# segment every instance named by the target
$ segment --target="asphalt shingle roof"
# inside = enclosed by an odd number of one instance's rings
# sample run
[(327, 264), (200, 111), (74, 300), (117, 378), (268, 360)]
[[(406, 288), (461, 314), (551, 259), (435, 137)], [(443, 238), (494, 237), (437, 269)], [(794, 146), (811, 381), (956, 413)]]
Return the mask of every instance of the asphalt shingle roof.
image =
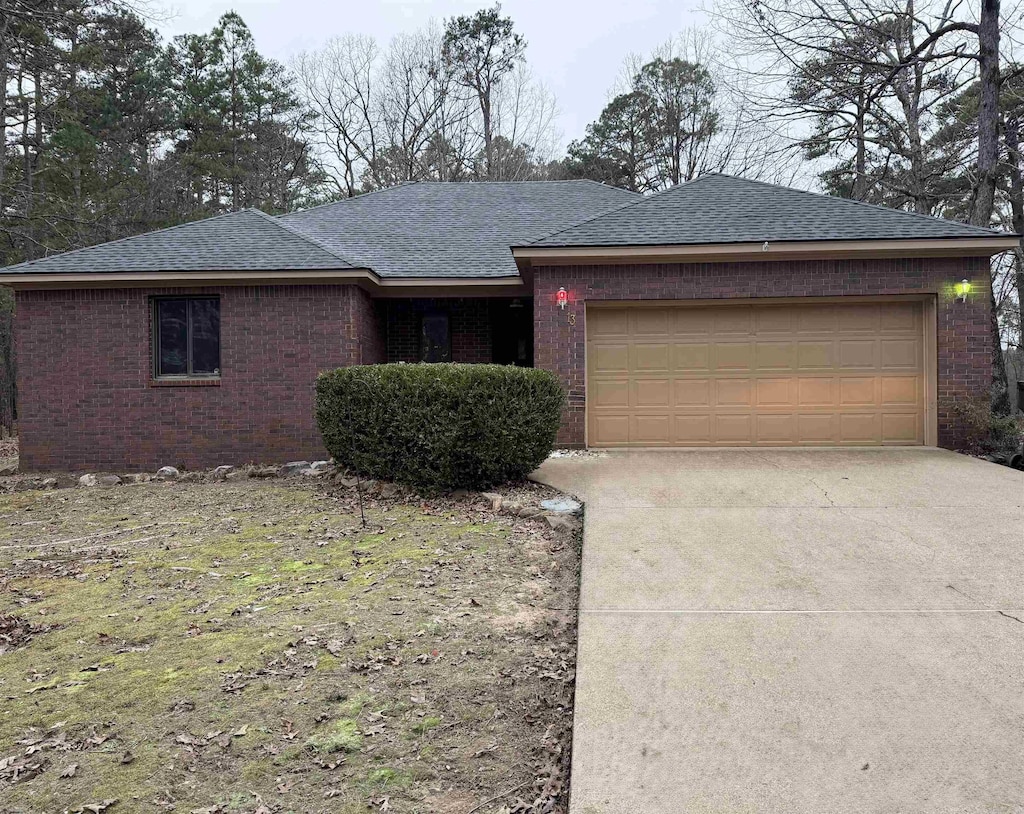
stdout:
[(805, 241), (992, 237), (1000, 233), (947, 220), (714, 173), (624, 205), (612, 211), (551, 233), (529, 245), (550, 247), (601, 246), (686, 245), (774, 241)]
[(355, 263), (371, 268), (382, 277), (460, 277), (473, 278), (519, 276), (510, 246), (526, 244), (542, 236), (638, 199), (638, 194), (590, 181), (567, 181), (459, 183), (414, 182), (280, 217), (296, 230), (311, 236)]
[(247, 209), (22, 263), (2, 269), (3, 274), (30, 273), (85, 273), (232, 270), (305, 270), (349, 269), (357, 267), (309, 237), (298, 233), (280, 220), (255, 209)]
[(944, 220), (715, 173), (648, 197), (589, 181), (452, 183), (416, 182), (274, 218), (252, 208), (0, 269), (0, 275), (26, 273), (73, 273), (371, 269), (382, 277), (502, 278), (519, 276), (510, 247), (687, 245), (715, 243), (982, 237), (1001, 233)]

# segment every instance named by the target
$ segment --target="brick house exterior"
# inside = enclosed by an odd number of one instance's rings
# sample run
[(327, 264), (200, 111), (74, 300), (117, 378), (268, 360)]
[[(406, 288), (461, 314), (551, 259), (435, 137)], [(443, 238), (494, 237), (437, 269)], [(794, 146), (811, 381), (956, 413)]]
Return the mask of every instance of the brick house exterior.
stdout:
[[(586, 403), (585, 361), (586, 303), (598, 301), (707, 300), (802, 297), (830, 297), (933, 294), (936, 298), (937, 338), (937, 409), (939, 445), (950, 446), (953, 440), (952, 406), (956, 399), (987, 393), (991, 381), (990, 282), (988, 257), (870, 260), (836, 260), (733, 263), (563, 266), (534, 268), (535, 365), (557, 373), (568, 393), (568, 406), (557, 441), (566, 446), (583, 446)], [(572, 291), (575, 304), (567, 313), (551, 305), (560, 286)], [(963, 279), (972, 280), (973, 295), (965, 302), (957, 302), (950, 283)]]
[[(21, 468), (28, 470), (47, 470), (81, 466), (112, 470), (148, 469), (165, 464), (197, 469), (213, 462), (275, 461), (324, 457), (323, 446), (313, 418), (313, 382), (319, 371), (335, 367), (385, 361), (384, 336), (376, 304), (360, 287), (347, 285), (251, 287), (18, 291), (16, 295), (15, 344), (17, 350)], [(221, 302), (223, 375), (217, 380), (159, 381), (152, 377), (152, 296), (183, 293), (219, 294)]]
[[(566, 387), (568, 404), (557, 443), (580, 447), (587, 442), (587, 306), (599, 303), (765, 303), (789, 298), (812, 304), (826, 298), (914, 298), (927, 301), (933, 320), (924, 337), (935, 349), (928, 373), (934, 384), (933, 442), (953, 444), (953, 405), (958, 398), (986, 395), (991, 375), (989, 256), (1016, 245), (1016, 236), (720, 176), (710, 176), (647, 199), (590, 182), (540, 182), (513, 184), (413, 184), (279, 218), (248, 210), (3, 269), (0, 274), (16, 293), (15, 341), (21, 462), (23, 470), (149, 470), (167, 464), (193, 469), (218, 465), (319, 458), (325, 455), (313, 414), (315, 377), (322, 370), (346, 365), (421, 361), (425, 316), (443, 315), (452, 362), (529, 364), (552, 371)], [(156, 374), (154, 303), (171, 296), (198, 295), (219, 299), (219, 368), (202, 376), (163, 376)], [(970, 280), (971, 296), (958, 298), (953, 286)], [(555, 301), (563, 287), (569, 300), (564, 310)], [(458, 232), (441, 228), (454, 218)]]

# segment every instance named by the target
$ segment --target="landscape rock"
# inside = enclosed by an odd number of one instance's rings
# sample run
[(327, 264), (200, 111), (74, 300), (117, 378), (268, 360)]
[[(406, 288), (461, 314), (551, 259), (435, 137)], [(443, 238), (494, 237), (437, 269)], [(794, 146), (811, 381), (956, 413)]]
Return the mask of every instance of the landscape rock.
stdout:
[(210, 474), (214, 480), (225, 480), (236, 469), (231, 465), (222, 465), (213, 469)]
[(378, 494), (380, 490), (380, 485), (377, 480), (370, 479), (361, 481), (361, 490), (363, 495), (370, 496)]
[(8, 476), (17, 474), (18, 470), (18, 463), (10, 463), (0, 467), (0, 476)]
[(180, 477), (180, 473), (178, 469), (172, 466), (164, 466), (157, 470), (154, 478), (161, 481), (176, 480)]
[(52, 477), (42, 479), (39, 483), (39, 488), (44, 490), (49, 489), (54, 489), (58, 488), (58, 483), (57, 479)]
[(544, 516), (550, 528), (558, 532), (572, 532), (575, 528), (575, 524), (569, 517), (564, 514), (546, 514)]
[(94, 487), (98, 485), (98, 479), (97, 475), (89, 473), (81, 476), (78, 481), (79, 487)]
[(538, 507), (534, 506), (523, 505), (519, 508), (518, 513), (519, 516), (525, 518), (533, 518), (543, 513)]
[(561, 497), (541, 501), (540, 506), (543, 510), (559, 514), (578, 514), (582, 509), (582, 504), (572, 498), (566, 497)]
[(124, 483), (131, 484), (137, 484), (146, 483), (152, 480), (152, 476), (147, 473), (136, 473), (124, 475), (122, 479)]
[(389, 482), (382, 484), (380, 491), (380, 497), (384, 499), (390, 499), (396, 497), (401, 492), (400, 487), (393, 483)]
[(332, 468), (332, 464), (330, 461), (323, 460), (319, 461), (315, 461), (310, 464), (308, 468), (311, 470), (313, 474), (326, 474)]
[(520, 501), (511, 500), (502, 502), (502, 511), (508, 514), (519, 515), (523, 507)]
[(460, 488), (455, 490), (450, 494), (453, 499), (459, 500), (467, 498), (469, 495), (469, 490)]
[(358, 482), (357, 478), (344, 475), (343, 473), (340, 473), (334, 477), (334, 482), (339, 485), (346, 488), (354, 488), (357, 486)]
[(310, 462), (306, 461), (294, 461), (286, 463), (280, 467), (277, 473), (280, 477), (289, 477), (298, 475), (310, 468)]
[(256, 467), (250, 471), (250, 476), (254, 478), (268, 478), (275, 477), (279, 474), (279, 470), (277, 467), (269, 466), (264, 466), (262, 467)]
[(112, 475), (104, 475), (97, 478), (96, 485), (103, 487), (111, 487), (121, 485), (122, 481), (119, 476), (110, 474)]
[(484, 492), (481, 497), (490, 502), (493, 511), (500, 511), (504, 500), (500, 494), (489, 492)]

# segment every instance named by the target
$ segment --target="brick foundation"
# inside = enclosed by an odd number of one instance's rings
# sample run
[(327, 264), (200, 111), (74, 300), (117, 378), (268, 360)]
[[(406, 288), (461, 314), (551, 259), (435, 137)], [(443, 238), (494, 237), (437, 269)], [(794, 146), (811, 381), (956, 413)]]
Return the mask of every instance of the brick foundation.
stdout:
[[(166, 464), (192, 468), (249, 462), (323, 458), (325, 454), (313, 416), (314, 381), (319, 370), (385, 360), (381, 307), (356, 286), (278, 286), (181, 289), (135, 289), (16, 292), (15, 342), (18, 375), (20, 458), (22, 470), (151, 470)], [(222, 379), (196, 386), (151, 381), (150, 297), (162, 293), (213, 293), (221, 295)]]
[[(940, 446), (948, 446), (952, 440), (952, 405), (957, 397), (986, 394), (991, 382), (989, 317), (989, 262), (987, 258), (940, 258), (926, 259), (791, 261), (699, 264), (594, 265), (534, 268), (535, 366), (556, 372), (568, 391), (569, 404), (556, 443), (581, 447), (585, 441), (585, 305), (587, 301), (674, 300), (713, 300), (782, 297), (823, 297), (914, 294), (931, 293), (937, 296), (937, 414)], [(971, 280), (974, 290), (966, 303), (956, 303), (951, 284), (964, 278)], [(553, 303), (556, 291), (563, 286), (570, 292), (571, 304), (564, 312)]]

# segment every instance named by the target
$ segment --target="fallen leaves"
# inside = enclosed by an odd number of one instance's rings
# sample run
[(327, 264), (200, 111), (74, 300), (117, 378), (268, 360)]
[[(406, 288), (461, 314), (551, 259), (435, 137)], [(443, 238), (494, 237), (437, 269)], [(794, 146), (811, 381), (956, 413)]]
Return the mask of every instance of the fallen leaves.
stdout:
[(12, 614), (0, 614), (0, 656), (18, 647), (28, 644), (34, 637), (55, 629), (54, 625), (40, 624), (34, 624), (24, 617)]

